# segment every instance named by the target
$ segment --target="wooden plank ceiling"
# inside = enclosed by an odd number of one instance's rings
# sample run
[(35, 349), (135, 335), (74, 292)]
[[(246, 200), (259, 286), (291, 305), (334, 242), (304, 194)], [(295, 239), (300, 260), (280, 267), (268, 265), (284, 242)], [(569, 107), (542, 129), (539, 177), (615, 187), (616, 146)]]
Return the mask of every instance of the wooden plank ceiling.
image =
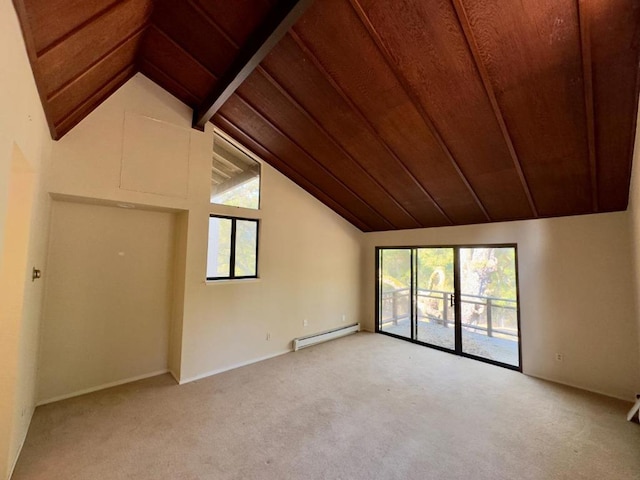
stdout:
[[(639, 86), (640, 2), (633, 0), (317, 0), (214, 116), (212, 122), (363, 231), (456, 225), (624, 210), (627, 206)], [(14, 0), (35, 76), (53, 137), (60, 138), (138, 71), (194, 109), (198, 109), (269, 14), (284, 3), (271, 0)]]

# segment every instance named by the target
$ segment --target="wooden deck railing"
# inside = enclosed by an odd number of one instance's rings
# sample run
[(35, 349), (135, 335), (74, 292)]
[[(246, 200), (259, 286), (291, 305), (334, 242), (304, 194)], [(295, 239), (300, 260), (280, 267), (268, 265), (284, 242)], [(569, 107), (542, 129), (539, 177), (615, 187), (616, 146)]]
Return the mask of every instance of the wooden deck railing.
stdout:
[[(471, 313), (460, 324), (465, 327), (486, 332), (487, 336), (492, 337), (496, 334), (518, 337), (517, 331), (494, 327), (494, 308), (517, 311), (517, 300), (494, 297), (464, 294), (460, 297), (462, 305), (473, 305)], [(417, 295), (418, 301), (416, 310), (419, 318), (427, 318), (431, 321), (435, 321), (442, 324), (446, 327), (453, 323), (451, 301), (452, 292), (423, 289), (418, 289)], [(410, 290), (409, 287), (383, 292), (381, 296), (381, 313), (383, 322), (392, 322), (396, 326), (399, 321), (410, 318), (411, 314)], [(484, 327), (479, 320), (484, 317)], [(389, 311), (390, 315), (384, 316), (385, 312)], [(472, 316), (477, 319), (469, 321)]]

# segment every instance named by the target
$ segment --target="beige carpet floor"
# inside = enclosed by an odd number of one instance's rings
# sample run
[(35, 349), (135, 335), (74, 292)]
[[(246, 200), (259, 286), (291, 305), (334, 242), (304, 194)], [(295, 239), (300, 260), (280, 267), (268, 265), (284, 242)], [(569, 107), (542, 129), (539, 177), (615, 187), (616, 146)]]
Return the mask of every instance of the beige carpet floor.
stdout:
[(174, 479), (511, 479), (640, 479), (640, 425), (626, 422), (625, 415), (631, 404), (524, 376), (515, 372), (455, 356), (380, 335), (362, 333), (178, 387), (169, 376), (161, 376), (38, 408), (14, 475), (13, 480)]

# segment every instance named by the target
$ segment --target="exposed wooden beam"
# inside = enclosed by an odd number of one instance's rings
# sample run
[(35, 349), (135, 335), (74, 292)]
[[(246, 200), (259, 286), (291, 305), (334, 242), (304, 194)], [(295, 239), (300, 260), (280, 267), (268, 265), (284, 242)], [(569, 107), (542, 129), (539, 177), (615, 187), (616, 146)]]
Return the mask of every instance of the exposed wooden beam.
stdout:
[[(363, 175), (367, 177), (384, 191), (392, 202), (416, 223), (416, 227), (421, 226), (421, 223), (380, 184), (357, 160), (350, 155), (324, 127), (295, 99), (280, 85), (266, 69), (259, 65), (256, 68), (267, 80), (272, 85), (299, 111), (309, 119), (336, 147), (360, 169)], [(197, 59), (184, 47), (174, 40), (161, 29), (153, 25), (153, 27), (175, 45), (186, 56), (209, 72), (214, 79), (216, 79), (216, 75)], [(277, 129), (277, 127), (242, 96), (239, 92), (235, 92), (238, 98), (248, 107), (256, 113), (271, 126)], [(305, 149), (291, 138), (287, 136), (287, 138), (306, 154), (308, 157), (313, 158)], [(387, 224), (392, 225), (379, 211), (373, 210), (378, 216), (384, 219)], [(286, 135), (279, 128), (278, 131), (281, 135)], [(359, 197), (365, 204), (369, 204)], [(315, 159), (312, 160), (320, 165)], [(330, 175), (337, 179), (332, 173)], [(395, 229), (398, 226), (393, 225)], [(351, 191), (355, 196), (355, 192)]]
[(495, 116), (498, 123), (508, 149), (516, 171), (534, 217), (538, 218), (539, 214), (529, 186), (525, 176), (518, 156), (516, 151), (501, 110), (488, 72), (482, 60), (479, 48), (473, 34), (469, 20), (461, 0), (451, 0), (466, 41), (469, 46), (476, 67), (480, 76)]
[(492, 219), (481, 200), (460, 167), (458, 163), (433, 122), (431, 117), (423, 106), (413, 88), (406, 79), (399, 69), (389, 50), (382, 40), (378, 32), (373, 25), (370, 19), (360, 4), (358, 0), (349, 0), (352, 7), (363, 24), (395, 76), (415, 107), (443, 152), (447, 158), (487, 220), (491, 221)]
[(219, 195), (243, 184), (259, 176), (259, 172), (258, 169), (253, 169), (245, 171), (226, 180), (220, 182), (215, 185), (216, 189), (216, 195)]
[(582, 64), (587, 133), (592, 201), (592, 210), (597, 213), (599, 209), (597, 175), (597, 157), (595, 133), (595, 109), (593, 87), (593, 74), (592, 65), (590, 17), (586, 0), (578, 0), (577, 3), (580, 32)]
[(323, 75), (335, 90), (358, 116), (362, 122), (379, 141), (380, 143), (396, 162), (400, 169), (404, 171), (422, 193), (434, 206), (440, 214), (451, 226), (455, 224), (442, 208), (425, 188), (417, 179), (382, 137), (378, 130), (349, 96), (328, 71), (312, 50), (300, 37), (293, 29), (289, 33), (293, 39), (315, 66)]
[(235, 124), (222, 113), (218, 112), (215, 117), (216, 125), (232, 137), (240, 141), (278, 170), (283, 174), (301, 186), (330, 208), (361, 230), (366, 232), (375, 230), (372, 227), (337, 202), (325, 192), (318, 188), (307, 178), (296, 169), (284, 162), (276, 155), (265, 147), (248, 133)]
[(238, 93), (236, 93), (236, 97), (266, 124), (293, 145), (310, 161), (314, 163), (343, 188), (349, 192), (353, 197), (358, 199), (363, 205), (373, 213), (385, 224), (392, 229), (398, 228), (376, 209), (366, 201), (350, 187), (347, 185), (330, 170), (321, 163), (316, 160), (309, 152), (275, 124), (268, 118), (256, 107)]
[(206, 124), (256, 67), (293, 25), (314, 0), (287, 0), (278, 3), (263, 22), (240, 49), (231, 65), (204, 100), (194, 111), (193, 127), (203, 131)]

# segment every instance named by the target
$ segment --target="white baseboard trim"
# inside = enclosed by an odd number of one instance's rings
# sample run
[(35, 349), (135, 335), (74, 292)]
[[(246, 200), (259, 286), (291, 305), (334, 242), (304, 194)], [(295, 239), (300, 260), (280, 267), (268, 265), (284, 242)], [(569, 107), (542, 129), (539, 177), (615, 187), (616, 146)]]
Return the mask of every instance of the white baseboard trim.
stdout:
[(242, 362), (218, 369), (210, 371), (180, 380), (178, 384), (182, 385), (228, 371), (232, 370), (280, 356), (288, 353), (292, 353), (294, 351), (292, 349), (288, 349), (276, 353), (246, 361)]
[(145, 374), (116, 381), (85, 389), (39, 401), (35, 406), (41, 406), (63, 400), (83, 395), (105, 389), (129, 383), (164, 374), (169, 373), (168, 368)]
[[(16, 453), (16, 455), (12, 462), (11, 469), (10, 467), (8, 479), (9, 480), (12, 478), (14, 471), (17, 465), (18, 460), (20, 456), (28, 434), (29, 426), (25, 431), (19, 447)], [(28, 409), (30, 410), (29, 415), (29, 420), (28, 424), (30, 425), (35, 411), (35, 407)]]
[(563, 381), (538, 375), (530, 374), (522, 372), (527, 376), (538, 379), (543, 380), (562, 385), (593, 393), (621, 400), (627, 402), (632, 403), (635, 401), (627, 398), (602, 391)]

